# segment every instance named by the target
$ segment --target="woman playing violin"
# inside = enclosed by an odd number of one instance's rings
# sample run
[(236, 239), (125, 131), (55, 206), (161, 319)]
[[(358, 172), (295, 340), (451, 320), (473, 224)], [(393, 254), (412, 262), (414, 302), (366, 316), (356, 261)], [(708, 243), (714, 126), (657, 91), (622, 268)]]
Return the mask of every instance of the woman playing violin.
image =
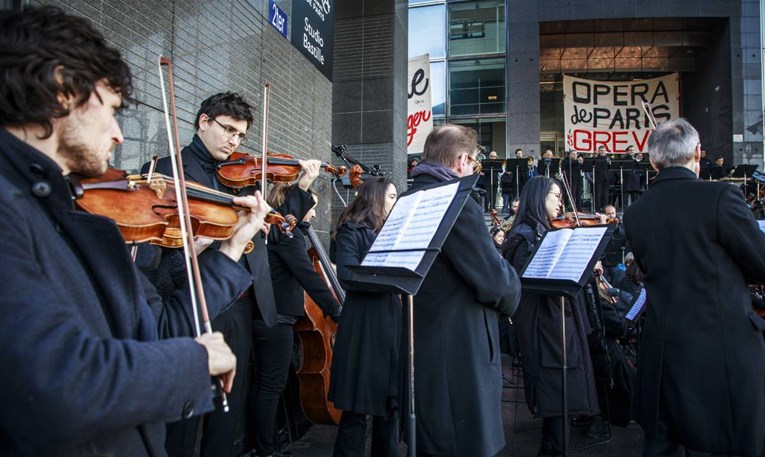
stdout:
[[(518, 333), (523, 361), (524, 380), (527, 403), (534, 416), (543, 418), (542, 442), (539, 456), (560, 456), (563, 451), (562, 425), (568, 426), (568, 419), (561, 416), (561, 372), (560, 359), (555, 355), (561, 353), (561, 306), (558, 298), (522, 292), (520, 304), (513, 318)], [(551, 227), (550, 222), (558, 215), (561, 205), (561, 189), (554, 180), (540, 176), (528, 181), (523, 190), (517, 215), (502, 247), (502, 254), (519, 273), (529, 257), (536, 244)], [(598, 410), (593, 371), (585, 329), (589, 326), (585, 311), (579, 300), (574, 301), (566, 299), (565, 311), (566, 327), (566, 342), (568, 354), (568, 410), (570, 414), (594, 415)]]
[[(372, 448), (376, 451), (372, 455), (391, 457), (398, 456), (398, 418), (399, 351), (402, 323), (401, 303), (397, 295), (390, 293), (368, 292), (361, 290), (348, 290), (343, 313), (339, 324), (331, 375), (329, 397), (338, 409), (343, 410), (334, 448), (334, 456), (365, 456), (366, 416), (373, 416)], [(396, 189), (390, 179), (381, 177), (367, 180), (359, 187), (357, 197), (339, 217), (336, 237), (338, 278), (343, 279), (351, 276), (347, 266), (360, 264), (377, 235), (397, 198)]]

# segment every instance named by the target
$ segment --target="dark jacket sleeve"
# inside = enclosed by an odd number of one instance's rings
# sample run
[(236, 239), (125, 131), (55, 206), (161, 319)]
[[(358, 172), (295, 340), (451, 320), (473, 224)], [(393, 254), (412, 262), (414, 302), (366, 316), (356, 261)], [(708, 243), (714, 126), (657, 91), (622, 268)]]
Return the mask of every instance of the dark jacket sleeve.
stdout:
[(349, 229), (345, 227), (338, 228), (336, 239), (336, 257), (337, 273), (338, 279), (350, 279), (353, 273), (346, 267), (349, 265), (359, 265), (363, 259), (367, 249), (371, 244), (371, 240), (367, 243), (362, 231)]
[(746, 204), (741, 192), (737, 187), (727, 186), (720, 197), (717, 209), (718, 214), (717, 221), (721, 221), (718, 227), (720, 243), (737, 263), (750, 283), (765, 284), (765, 256), (762, 255), (765, 250), (765, 234), (760, 229), (749, 208)]
[(520, 281), (517, 274), (507, 261), (501, 257), (485, 227), (482, 212), (478, 204), (469, 198), (446, 240), (442, 249), (443, 254), (458, 273), (472, 289), (477, 300), (509, 316), (513, 315), (519, 303), (521, 291)]
[(305, 244), (302, 237), (296, 236), (292, 238), (282, 237), (278, 245), (274, 246), (269, 245), (269, 250), (275, 250), (282, 262), (293, 276), (295, 277), (303, 288), (322, 310), (326, 316), (336, 315), (340, 307), (326, 284), (313, 269), (312, 263), (308, 255)]
[[(160, 249), (162, 254), (157, 271), (141, 270), (146, 273), (139, 275), (149, 305), (157, 321), (160, 338), (167, 338), (181, 336), (195, 336), (195, 329), (190, 294), (182, 250), (172, 249)], [(252, 285), (252, 277), (243, 267), (215, 249), (208, 248), (198, 256), (198, 260), (209, 317), (212, 320), (231, 305), (242, 292)], [(164, 270), (170, 268), (170, 264), (179, 267), (170, 272)], [(162, 288), (166, 293), (159, 293), (155, 286)], [(162, 283), (155, 285), (149, 278)], [(165, 273), (156, 274), (160, 270)], [(200, 315), (200, 329), (202, 324)]]

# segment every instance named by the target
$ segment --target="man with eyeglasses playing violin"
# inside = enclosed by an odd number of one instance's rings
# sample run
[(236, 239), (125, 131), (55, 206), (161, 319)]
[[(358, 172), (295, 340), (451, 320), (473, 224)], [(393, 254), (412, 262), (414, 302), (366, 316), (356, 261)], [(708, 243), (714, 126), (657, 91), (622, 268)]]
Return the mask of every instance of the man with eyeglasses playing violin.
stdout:
[[(137, 271), (114, 220), (75, 209), (71, 180), (76, 174), (92, 179), (104, 175), (115, 146), (124, 141), (115, 115), (131, 97), (133, 87), (130, 69), (120, 55), (87, 20), (49, 7), (0, 12), (0, 177), (0, 259), (0, 308), (6, 324), (0, 335), (0, 364), (6, 373), (0, 381), (0, 455), (29, 456), (163, 456), (164, 423), (213, 410), (211, 376), (221, 376), (226, 392), (230, 389), (237, 361), (219, 333), (192, 338), (178, 336), (193, 332), (190, 306), (188, 289), (163, 302), (151, 284)], [(234, 199), (236, 204), (253, 210), (241, 215), (234, 236), (223, 243), (220, 251), (200, 256), (200, 266), (207, 262), (226, 275), (205, 290), (209, 302), (229, 301), (247, 287), (250, 275), (236, 263), (246, 244), (261, 227), (268, 206), (258, 195)]]
[[(240, 262), (252, 275), (252, 285), (231, 306), (212, 321), (212, 328), (221, 331), (237, 357), (237, 376), (229, 396), (230, 411), (224, 412), (220, 406), (212, 413), (205, 417), (202, 432), (201, 455), (228, 456), (239, 455), (234, 446), (238, 420), (247, 408), (251, 377), (248, 368), (253, 348), (253, 325), (274, 327), (278, 320), (265, 239), (257, 235), (253, 240), (254, 248), (243, 256)], [(182, 149), (185, 178), (213, 189), (234, 195), (246, 195), (255, 192), (256, 186), (234, 189), (221, 184), (215, 172), (247, 140), (246, 133), (254, 120), (251, 106), (237, 93), (226, 92), (213, 95), (203, 101), (195, 119), (196, 132), (190, 144)], [(186, 281), (183, 253), (178, 250), (149, 247), (143, 249), (144, 264), (151, 265), (145, 270), (161, 293), (171, 293)], [(295, 190), (281, 207), (275, 209), (284, 215), (292, 214), (300, 221), (315, 203), (307, 189), (319, 174), (320, 162), (316, 160), (298, 161), (304, 171)], [(194, 452), (198, 419), (193, 419), (168, 426), (167, 451), (171, 456), (191, 456)], [(156, 172), (166, 174), (171, 170), (170, 157), (157, 161)], [(141, 171), (147, 173), (152, 165), (147, 162)], [(204, 250), (209, 242), (199, 242), (199, 250)], [(153, 248), (155, 252), (146, 252)]]

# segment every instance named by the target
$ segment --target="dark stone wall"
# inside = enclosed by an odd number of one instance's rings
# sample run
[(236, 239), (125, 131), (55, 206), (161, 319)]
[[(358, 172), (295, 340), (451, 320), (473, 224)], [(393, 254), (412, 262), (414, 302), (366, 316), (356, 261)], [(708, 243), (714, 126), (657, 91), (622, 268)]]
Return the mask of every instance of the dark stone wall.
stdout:
[[(407, 2), (403, 0), (335, 0), (336, 20), (334, 58), (334, 80), (332, 114), (332, 140), (335, 145), (347, 144), (349, 155), (368, 166), (379, 165), (382, 172), (391, 177), (401, 193), (405, 189), (406, 171), (406, 127), (407, 105), (406, 83), (407, 73), (407, 29), (408, 19)], [(334, 203), (341, 209), (343, 203), (337, 198)], [(342, 191), (341, 195), (352, 197), (354, 193)]]

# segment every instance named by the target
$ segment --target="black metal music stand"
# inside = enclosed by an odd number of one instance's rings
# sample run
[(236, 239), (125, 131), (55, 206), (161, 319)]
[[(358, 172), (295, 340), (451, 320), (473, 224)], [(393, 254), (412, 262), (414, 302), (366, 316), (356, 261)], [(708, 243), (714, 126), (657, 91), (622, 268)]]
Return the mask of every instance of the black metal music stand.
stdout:
[(605, 249), (615, 228), (612, 224), (608, 226), (580, 227), (572, 230), (582, 230), (586, 231), (601, 228), (605, 229), (597, 246), (590, 254), (586, 265), (580, 265), (582, 273), (577, 281), (560, 279), (527, 278), (527, 271), (537, 254), (544, 245), (545, 238), (552, 232), (548, 231), (536, 245), (528, 260), (521, 270), (520, 277), (523, 292), (559, 297), (561, 306), (561, 330), (562, 354), (561, 367), (562, 393), (561, 397), (563, 424), (563, 457), (567, 456), (569, 436), (568, 411), (567, 360), (565, 310), (565, 297), (569, 297), (573, 302), (584, 287), (591, 276), (593, 268)]
[(516, 158), (512, 159), (506, 159), (506, 170), (515, 170), (515, 174), (516, 192), (515, 197), (520, 197), (520, 192), (521, 178), (525, 184), (525, 178), (528, 172), (528, 158)]
[(504, 160), (494, 159), (486, 159), (481, 161), (482, 171), (489, 174), (490, 178), (489, 182), (490, 186), (488, 191), (493, 193), (489, 195), (490, 209), (496, 209), (496, 201), (497, 187), (494, 183), (498, 183), (498, 174), (502, 172), (503, 168)]
[[(416, 457), (416, 429), (414, 367), (413, 300), (433, 264), (456, 220), (470, 195), (478, 176), (472, 175), (466, 177), (422, 188), (406, 193), (410, 195), (457, 183), (459, 187), (443, 218), (439, 221), (429, 221), (438, 224), (438, 228), (426, 249), (410, 250), (412, 249), (376, 251), (374, 244), (367, 255), (374, 254), (410, 253), (415, 252), (422, 253), (422, 259), (414, 270), (396, 266), (367, 266), (361, 265), (348, 267), (352, 272), (352, 278), (339, 280), (346, 290), (389, 292), (398, 293), (408, 296), (407, 305), (407, 325), (405, 332), (408, 342), (407, 368), (408, 394), (408, 416), (406, 420), (406, 430), (409, 437), (407, 457)], [(387, 221), (392, 220), (396, 207), (395, 205)], [(407, 236), (405, 227), (401, 236)]]
[(582, 169), (585, 173), (590, 171), (592, 179), (592, 191), (591, 202), (590, 204), (592, 212), (595, 212), (596, 208), (596, 201), (595, 203), (597, 193), (596, 174), (596, 168), (598, 165), (598, 159), (594, 158), (585, 158), (582, 165)]

